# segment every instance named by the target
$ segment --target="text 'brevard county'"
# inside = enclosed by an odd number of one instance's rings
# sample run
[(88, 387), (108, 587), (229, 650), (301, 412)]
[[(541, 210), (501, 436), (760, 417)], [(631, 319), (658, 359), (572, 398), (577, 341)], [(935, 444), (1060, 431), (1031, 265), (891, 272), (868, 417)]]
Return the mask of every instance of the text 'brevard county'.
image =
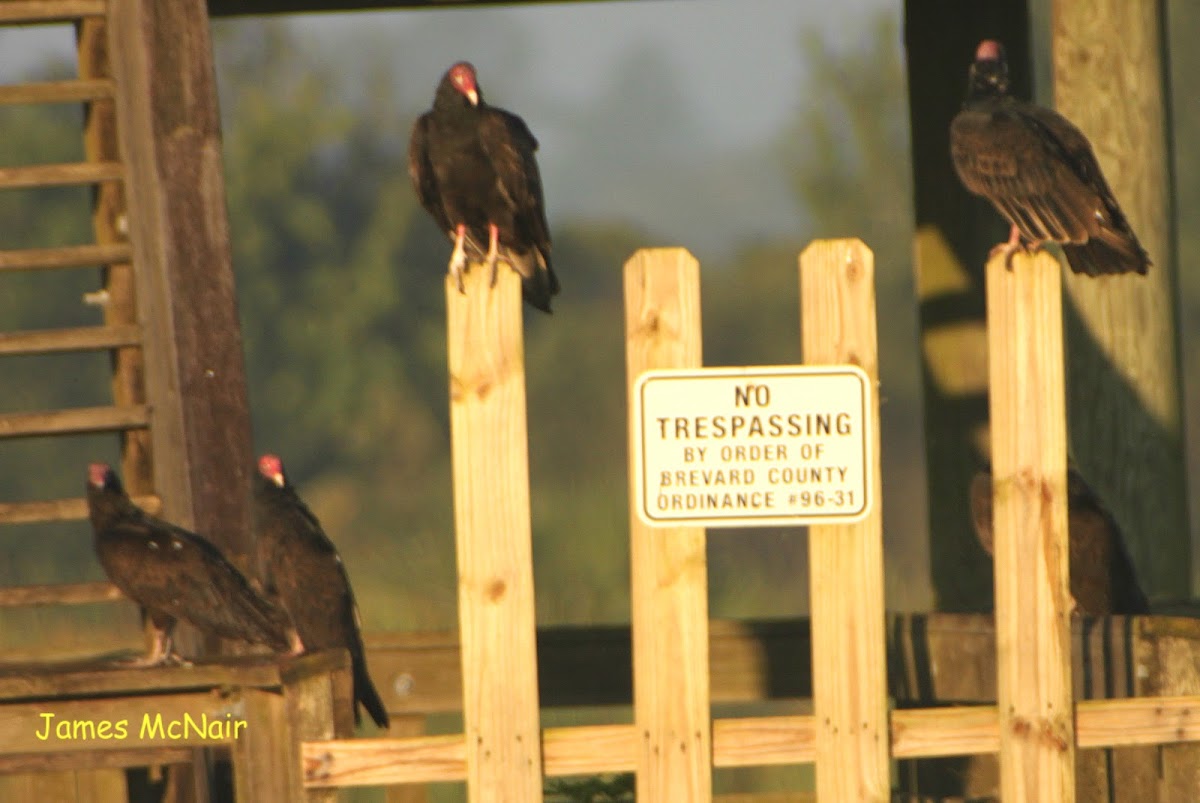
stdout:
[(788, 367), (767, 369), (712, 369), (689, 372), (654, 372), (639, 382), (638, 405), (639, 512), (649, 523), (702, 523), (709, 527), (847, 520), (863, 516), (868, 508), (866, 418), (869, 384), (858, 369)]

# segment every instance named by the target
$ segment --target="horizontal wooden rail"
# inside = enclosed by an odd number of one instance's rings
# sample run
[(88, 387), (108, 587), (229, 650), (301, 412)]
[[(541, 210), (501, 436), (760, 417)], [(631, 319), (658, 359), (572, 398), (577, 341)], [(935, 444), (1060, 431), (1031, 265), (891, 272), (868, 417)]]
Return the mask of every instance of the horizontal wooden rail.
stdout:
[(4, 0), (0, 5), (0, 25), (33, 24), (75, 20), (79, 18), (102, 16), (106, 13), (106, 2), (102, 0)]
[(148, 407), (139, 405), (127, 407), (98, 407), (28, 413), (10, 413), (0, 415), (0, 439), (117, 431), (146, 428), (149, 421)]
[(89, 184), (122, 179), (124, 175), (124, 166), (117, 162), (80, 162), (74, 163), (17, 166), (0, 168), (0, 189), (20, 189), (56, 186)]
[(132, 253), (129, 244), (118, 244), (69, 246), (50, 248), (0, 251), (0, 271), (56, 269), (106, 265), (131, 261)]
[[(362, 739), (303, 742), (301, 753), (306, 787), (314, 788), (461, 781), (466, 769), (464, 737), (460, 734), (399, 739)], [(1080, 748), (1118, 747), (1200, 741), (1200, 696), (1080, 701), (1075, 714)], [(892, 757), (912, 759), (999, 752), (998, 711), (994, 705), (892, 711), (891, 716)], [(713, 763), (717, 768), (811, 763), (814, 758), (815, 722), (811, 715), (713, 720)], [(547, 729), (543, 733), (544, 772), (549, 777), (606, 772), (628, 772), (634, 768), (638, 737), (634, 724)]]
[(0, 356), (11, 355), (25, 355), (102, 350), (125, 346), (139, 345), (141, 330), (137, 325), (112, 326), (86, 327), (55, 330), (43, 330), (7, 333), (0, 333)]
[(34, 585), (0, 588), (0, 607), (9, 607), (31, 605), (80, 604), (115, 601), (126, 598), (116, 586), (108, 582), (94, 582), (91, 583)]
[(108, 99), (114, 97), (115, 85), (111, 79), (92, 79), (88, 80), (67, 80), (0, 85), (0, 104), (23, 104), (81, 102)]
[[(0, 503), (0, 525), (23, 524), (82, 520), (88, 517), (86, 500), (81, 498), (39, 501)], [(155, 514), (161, 510), (161, 500), (156, 496), (134, 497), (134, 502), (148, 512)]]
[(196, 751), (186, 748), (161, 747), (157, 748), (89, 750), (54, 753), (29, 753), (0, 755), (0, 774), (90, 770), (103, 769), (120, 769), (171, 764), (189, 764), (195, 761)]

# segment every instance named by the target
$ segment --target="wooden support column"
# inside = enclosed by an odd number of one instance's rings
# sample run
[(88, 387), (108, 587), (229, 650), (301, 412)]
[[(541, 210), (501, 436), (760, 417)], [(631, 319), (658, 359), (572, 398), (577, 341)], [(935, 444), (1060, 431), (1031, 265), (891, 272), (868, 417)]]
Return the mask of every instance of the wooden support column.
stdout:
[[(873, 392), (867, 413), (873, 421), (870, 462), (866, 468), (875, 503), (867, 517), (853, 524), (810, 526), (809, 534), (814, 710), (816, 724), (817, 795), (819, 799), (883, 803), (890, 799), (889, 733), (883, 565), (878, 394)], [(873, 254), (859, 239), (814, 241), (799, 257), (800, 299), (803, 360), (806, 365), (857, 365), (878, 386), (878, 365)]]
[(1055, 106), (1089, 137), (1103, 172), (1130, 223), (1154, 263), (1146, 276), (1131, 275), (1097, 280), (1068, 273), (1067, 285), (1068, 400), (1071, 452), (1082, 473), (1110, 509), (1122, 529), (1145, 588), (1151, 597), (1187, 598), (1192, 575), (1182, 423), (1172, 171), (1169, 151), (1163, 3), (1159, 0), (1056, 0), (1052, 9)]
[(1031, 83), (1028, 6), (1026, 0), (992, 3), (955, 0), (905, 0), (905, 26), (912, 139), (915, 223), (915, 283), (918, 292), (927, 468), (931, 573), (938, 611), (991, 611), (991, 563), (972, 535), (967, 486), (987, 452), (987, 362), (983, 270), (989, 249), (1007, 237), (1007, 226), (990, 204), (969, 194), (956, 177), (949, 155), (949, 123), (964, 101), (969, 66), (979, 40), (987, 38), (1003, 40), (1010, 62), (1013, 94), (1030, 97)]
[(117, 127), (121, 155), (127, 171), (128, 233), (134, 256), (138, 319), (144, 328), (146, 397), (153, 410), (151, 430), (155, 486), (162, 499), (164, 517), (211, 537), (243, 570), (252, 567), (252, 519), (249, 493), (253, 459), (244, 368), (225, 205), (220, 128), (208, 20), (204, 0), (112, 0), (109, 11), (109, 53), (117, 90)]
[[(637, 799), (649, 801), (709, 801), (712, 794), (712, 744), (709, 684), (706, 540), (704, 527), (649, 527), (630, 506), (631, 587), (635, 725), (638, 739), (637, 770)], [(633, 410), (633, 385), (643, 371), (661, 368), (693, 368), (702, 365), (699, 264), (684, 248), (640, 249), (624, 266), (628, 409)], [(635, 422), (630, 421), (630, 456), (634, 453)], [(636, 498), (630, 467), (630, 500)]]
[(1009, 270), (1001, 255), (987, 264), (988, 331), (993, 472), (998, 699), (1000, 715), (1000, 776), (1002, 797), (1008, 803), (1069, 803), (1075, 799), (1075, 734), (1072, 696), (1066, 488), (1066, 431), (1061, 303), (1061, 268), (1054, 256), (1044, 251), (1033, 256), (1017, 253)]
[(458, 589), (468, 790), (470, 801), (540, 801), (542, 797), (542, 767), (535, 634), (527, 432), (520, 281), (514, 271), (501, 268), (495, 288), (488, 287), (488, 272), (478, 265), (465, 276), (465, 293), (460, 293), (451, 277), (446, 278), (447, 326)]

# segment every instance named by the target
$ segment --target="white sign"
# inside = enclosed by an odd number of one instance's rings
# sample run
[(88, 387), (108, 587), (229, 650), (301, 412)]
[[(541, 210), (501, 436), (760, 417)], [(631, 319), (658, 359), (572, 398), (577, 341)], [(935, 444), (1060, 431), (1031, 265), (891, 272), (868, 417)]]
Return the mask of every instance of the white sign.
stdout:
[(649, 524), (733, 527), (851, 522), (865, 517), (873, 503), (867, 469), (871, 464), (871, 384), (865, 372), (854, 366), (758, 366), (742, 368), (659, 370), (644, 372), (635, 383), (633, 411), (636, 504), (639, 517)]

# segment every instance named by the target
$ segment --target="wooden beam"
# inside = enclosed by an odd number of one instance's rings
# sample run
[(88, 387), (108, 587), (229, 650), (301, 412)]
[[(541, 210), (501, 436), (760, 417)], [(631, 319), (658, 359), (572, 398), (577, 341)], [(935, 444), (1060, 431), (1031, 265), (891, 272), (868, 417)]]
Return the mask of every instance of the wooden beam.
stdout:
[[(88, 515), (86, 498), (49, 500), (30, 502), (20, 502), (0, 503), (0, 524), (25, 524), (41, 522), (82, 520), (87, 519)], [(134, 497), (133, 501), (149, 513), (156, 514), (161, 510), (161, 500), (156, 496)]]
[(28, 249), (0, 251), (0, 271), (16, 271), (71, 268), (104, 265), (119, 262), (128, 262), (131, 257), (131, 249), (128, 243), (116, 243), (37, 249)]
[(98, 17), (106, 14), (107, 6), (106, 0), (4, 0), (0, 5), (0, 24), (5, 25), (32, 24), (40, 24), (56, 22), (70, 22), (82, 17)]
[(68, 80), (37, 82), (7, 85), (0, 85), (0, 105), (79, 102), (93, 101), (101, 99), (111, 99), (114, 94), (114, 83), (109, 79), (91, 79), (89, 80)]
[(1061, 269), (1055, 257), (1044, 251), (1032, 256), (1018, 252), (1009, 266), (1001, 254), (987, 264), (989, 362), (994, 506), (997, 674), (1001, 724), (1001, 792), (1006, 801), (1068, 802), (1075, 800), (1075, 739), (1073, 730), (1070, 637), (1071, 602), (1068, 575), (1065, 400), (1061, 308)]
[[(643, 800), (708, 800), (712, 793), (712, 741), (710, 723), (706, 541), (705, 530), (699, 527), (650, 527), (633, 510), (635, 471), (629, 470), (632, 633), (633, 649), (634, 717), (639, 734), (637, 761), (637, 798)], [(702, 365), (699, 264), (684, 248), (638, 250), (624, 265), (624, 284), (628, 410), (632, 410), (635, 382), (645, 370), (664, 368), (693, 368)], [(629, 456), (633, 456), (637, 423), (629, 419)]]
[(190, 749), (166, 747), (146, 749), (116, 749), (75, 752), (7, 754), (0, 755), (0, 774), (21, 773), (35, 773), (141, 767), (147, 766), (188, 763), (193, 753)]
[(465, 292), (460, 292), (451, 276), (446, 278), (447, 328), (459, 618), (462, 649), (463, 709), (467, 741), (468, 792), (473, 801), (509, 800), (540, 801), (542, 795), (534, 600), (521, 296), (519, 276), (511, 270), (502, 270), (494, 287), (489, 287), (489, 273), (477, 265), (466, 277)]
[(0, 607), (60, 604), (79, 604), (114, 601), (126, 599), (120, 590), (110, 582), (94, 582), (92, 583), (32, 585), (0, 588)]
[(140, 329), (135, 325), (119, 325), (115, 326), (83, 327), (68, 329), (0, 333), (0, 356), (11, 355), (23, 355), (105, 350), (123, 346), (137, 345), (140, 341)]
[[(867, 410), (870, 463), (865, 467), (875, 503), (865, 519), (852, 524), (809, 527), (810, 606), (812, 623), (814, 708), (819, 724), (816, 739), (818, 797), (825, 800), (887, 801), (891, 798), (887, 730), (887, 662), (884, 623), (884, 594), (878, 398), (874, 391)], [(860, 240), (815, 240), (799, 257), (799, 270), (803, 360), (806, 365), (856, 365), (866, 373), (874, 390), (879, 386), (873, 254)]]
[(42, 187), (88, 184), (106, 181), (115, 181), (124, 178), (124, 167), (118, 162), (83, 162), (79, 163), (51, 164), (7, 167), (0, 167), (0, 189), (22, 189)]
[[(306, 788), (325, 788), (461, 781), (466, 771), (464, 736), (456, 734), (395, 739), (350, 739), (302, 743), (301, 752)], [(1077, 714), (1080, 745), (1090, 747), (1168, 744), (1200, 740), (1200, 696), (1170, 698), (1080, 702)], [(1000, 745), (999, 713), (995, 705), (893, 711), (890, 726), (895, 758), (920, 758), (998, 752)], [(715, 767), (777, 766), (810, 763), (815, 759), (816, 721), (812, 715), (712, 720)], [(601, 725), (546, 729), (543, 733), (546, 777), (629, 771), (634, 765), (639, 729), (634, 725)], [(1130, 729), (1121, 728), (1122, 721), (1131, 723)]]
[(221, 138), (208, 18), (203, 0), (124, 0), (112, 6), (108, 19), (108, 46), (112, 77), (119, 86), (116, 109), (119, 150), (127, 171), (128, 237), (133, 248), (138, 319), (144, 328), (146, 400), (156, 411), (151, 435), (154, 489), (163, 500), (165, 518), (210, 537), (241, 569), (252, 573), (253, 524), (249, 492), (253, 457), (241, 339), (232, 267), (221, 160)]
[(968, 69), (978, 42), (985, 37), (1004, 41), (1011, 66), (1012, 91), (1020, 97), (1031, 96), (1030, 26), (1027, 0), (994, 3), (953, 0), (905, 0), (905, 29), (913, 162), (914, 204), (916, 229), (914, 270), (919, 309), (932, 582), (938, 610), (962, 612), (992, 610), (992, 563), (970, 534), (968, 483), (987, 453), (987, 376), (983, 266), (990, 248), (1007, 235), (1003, 219), (985, 202), (966, 192), (955, 174), (949, 155), (949, 123), (964, 101)]
[(349, 0), (345, 2), (338, 0), (208, 0), (209, 15), (213, 17), (277, 14), (290, 14), (324, 12), (340, 12), (403, 9), (480, 8), (499, 6), (526, 5), (561, 3), (563, 0), (519, 0), (515, 3), (511, 0)]
[(1091, 140), (1098, 161), (1115, 196), (1154, 264), (1146, 276), (1129, 275), (1097, 280), (1068, 273), (1067, 285), (1068, 400), (1071, 453), (1078, 467), (1120, 525), (1144, 586), (1151, 597), (1188, 598), (1193, 574), (1187, 505), (1178, 320), (1178, 287), (1167, 94), (1164, 3), (1159, 0), (1056, 0), (1053, 5), (1053, 58), (1055, 106)]
[(0, 414), (0, 439), (119, 431), (127, 429), (148, 427), (149, 411), (145, 406), (128, 407), (97, 407), (29, 413), (12, 413)]

